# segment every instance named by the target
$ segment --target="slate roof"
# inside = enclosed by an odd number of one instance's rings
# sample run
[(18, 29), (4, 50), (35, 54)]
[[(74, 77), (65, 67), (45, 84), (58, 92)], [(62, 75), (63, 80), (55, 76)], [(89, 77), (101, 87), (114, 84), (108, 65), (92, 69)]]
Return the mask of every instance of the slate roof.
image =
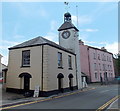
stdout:
[(67, 29), (74, 28), (76, 31), (80, 31), (70, 22), (64, 22), (60, 27), (58, 30), (59, 31)]
[(9, 48), (9, 50), (22, 48), (29, 47), (37, 46), (44, 45), (49, 45), (53, 47), (55, 47), (59, 49), (63, 50), (72, 54), (74, 54), (74, 53), (59, 45), (51, 41), (40, 36), (38, 37), (37, 37), (22, 43), (15, 46)]

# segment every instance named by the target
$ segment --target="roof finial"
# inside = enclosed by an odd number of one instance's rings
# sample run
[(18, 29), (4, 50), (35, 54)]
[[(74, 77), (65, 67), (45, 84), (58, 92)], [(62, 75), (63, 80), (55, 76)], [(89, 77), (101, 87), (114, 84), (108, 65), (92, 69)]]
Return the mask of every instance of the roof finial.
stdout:
[(64, 3), (66, 7), (65, 8), (68, 13), (68, 10), (69, 6), (68, 8), (69, 2), (64, 2)]

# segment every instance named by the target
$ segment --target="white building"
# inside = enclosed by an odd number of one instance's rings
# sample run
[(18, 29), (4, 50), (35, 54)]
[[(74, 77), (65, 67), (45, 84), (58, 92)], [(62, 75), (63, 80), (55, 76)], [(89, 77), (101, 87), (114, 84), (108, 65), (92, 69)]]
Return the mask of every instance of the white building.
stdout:
[(78, 48), (79, 48), (78, 34), (78, 30), (71, 22), (71, 15), (67, 12), (64, 16), (64, 22), (60, 28), (58, 29), (59, 33), (59, 39), (60, 45), (57, 44), (42, 37), (38, 37), (30, 40), (23, 43), (10, 48), (9, 49), (9, 59), (7, 75), (6, 80), (7, 78), (6, 89), (8, 91), (19, 93), (23, 93), (27, 91), (31, 92), (33, 95), (33, 92), (36, 86), (40, 86), (40, 96), (48, 96), (53, 94), (56, 93), (82, 88), (81, 78), (80, 63), (77, 61), (80, 61), (78, 55), (79, 57), (79, 52)]

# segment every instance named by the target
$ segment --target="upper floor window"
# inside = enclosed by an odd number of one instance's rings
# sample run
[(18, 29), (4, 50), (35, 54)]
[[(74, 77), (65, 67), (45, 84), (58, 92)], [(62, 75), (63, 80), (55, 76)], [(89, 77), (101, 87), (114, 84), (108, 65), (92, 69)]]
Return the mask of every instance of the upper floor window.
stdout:
[(30, 66), (30, 50), (24, 50), (26, 51), (22, 51), (22, 66)]
[(68, 65), (69, 69), (72, 69), (72, 59), (70, 55), (68, 57)]
[(99, 62), (99, 68), (101, 71), (101, 64)]
[(107, 61), (109, 61), (108, 56), (107, 57)]
[(58, 52), (58, 67), (62, 67), (62, 53)]
[(98, 54), (98, 60), (100, 60), (100, 54)]
[(97, 70), (97, 65), (98, 64), (94, 63), (94, 69)]
[(103, 71), (105, 71), (105, 64), (103, 64)]
[(109, 61), (111, 62), (111, 57), (109, 57)]
[(96, 59), (96, 55), (97, 54), (93, 53), (94, 59)]

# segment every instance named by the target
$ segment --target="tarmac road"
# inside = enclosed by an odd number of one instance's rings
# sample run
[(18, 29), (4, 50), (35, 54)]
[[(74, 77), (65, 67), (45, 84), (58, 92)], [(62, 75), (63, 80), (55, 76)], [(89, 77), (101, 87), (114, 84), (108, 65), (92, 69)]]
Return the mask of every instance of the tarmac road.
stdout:
[(57, 98), (45, 101), (32, 104), (28, 105), (22, 105), (11, 109), (97, 109), (107, 102), (113, 98), (118, 95), (118, 86), (116, 85), (108, 85), (106, 86), (100, 87), (96, 87), (95, 89), (83, 92), (82, 92), (75, 94), (67, 96), (61, 97), (62, 98)]

